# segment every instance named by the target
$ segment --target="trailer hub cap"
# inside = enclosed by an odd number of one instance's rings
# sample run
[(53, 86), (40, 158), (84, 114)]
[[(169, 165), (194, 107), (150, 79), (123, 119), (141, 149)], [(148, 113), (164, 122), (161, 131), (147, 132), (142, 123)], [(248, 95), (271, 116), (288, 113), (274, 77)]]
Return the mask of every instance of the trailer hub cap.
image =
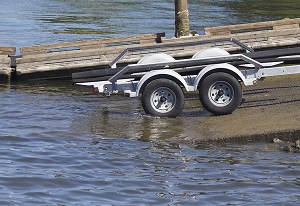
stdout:
[(165, 113), (173, 109), (173, 108), (176, 103), (176, 96), (174, 92), (170, 89), (166, 87), (160, 87), (153, 92), (150, 99), (151, 100), (151, 104), (155, 111), (162, 113)]
[(212, 85), (208, 91), (209, 98), (212, 103), (217, 106), (227, 106), (232, 100), (234, 96), (234, 90), (232, 86), (227, 82), (222, 81), (218, 81)]

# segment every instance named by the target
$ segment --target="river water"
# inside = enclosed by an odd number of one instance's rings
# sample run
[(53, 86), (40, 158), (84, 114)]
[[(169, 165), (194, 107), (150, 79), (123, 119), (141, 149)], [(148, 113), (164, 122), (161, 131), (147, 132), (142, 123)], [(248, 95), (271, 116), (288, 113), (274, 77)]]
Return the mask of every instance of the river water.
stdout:
[[(0, 86), (1, 111), (0, 130), (0, 205), (255, 205), (298, 205), (300, 201), (300, 155), (280, 151), (276, 146), (268, 143), (196, 143), (197, 135), (196, 122), (200, 123), (204, 113), (193, 107), (191, 113), (186, 113), (175, 119), (154, 118), (144, 115), (138, 100), (118, 97), (106, 98), (91, 94), (87, 90), (73, 87), (71, 82), (48, 81), (33, 81)], [(166, 32), (168, 37), (173, 35), (173, 1), (120, 0), (12, 0), (1, 2), (0, 45), (20, 46), (49, 43), (82, 39), (134, 35), (143, 33)], [(299, 17), (299, 0), (275, 1), (199, 0), (189, 1), (191, 29), (201, 33), (203, 27), (277, 19)]]

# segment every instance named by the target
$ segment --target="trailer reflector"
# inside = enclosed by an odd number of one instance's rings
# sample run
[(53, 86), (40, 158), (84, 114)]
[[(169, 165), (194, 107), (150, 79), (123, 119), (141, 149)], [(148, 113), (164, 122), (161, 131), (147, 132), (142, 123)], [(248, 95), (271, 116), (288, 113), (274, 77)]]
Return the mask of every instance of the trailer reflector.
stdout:
[(137, 97), (137, 93), (130, 90), (124, 90), (124, 96), (127, 97)]
[(98, 87), (93, 87), (93, 93), (99, 93), (99, 91)]

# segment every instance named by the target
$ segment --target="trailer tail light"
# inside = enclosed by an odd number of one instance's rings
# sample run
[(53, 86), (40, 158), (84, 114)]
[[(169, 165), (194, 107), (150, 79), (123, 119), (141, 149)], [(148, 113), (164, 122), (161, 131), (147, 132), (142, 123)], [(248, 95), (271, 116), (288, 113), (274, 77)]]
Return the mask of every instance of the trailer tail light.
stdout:
[(125, 90), (124, 92), (124, 96), (127, 97), (137, 97), (137, 93), (135, 92), (130, 91), (132, 90)]
[(93, 93), (99, 93), (98, 87), (93, 87)]

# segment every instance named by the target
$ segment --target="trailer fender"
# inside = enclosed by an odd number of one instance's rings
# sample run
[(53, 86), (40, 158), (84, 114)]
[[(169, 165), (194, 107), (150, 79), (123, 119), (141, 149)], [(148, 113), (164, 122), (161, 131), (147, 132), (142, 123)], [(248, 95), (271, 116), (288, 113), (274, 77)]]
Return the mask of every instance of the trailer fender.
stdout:
[(246, 79), (242, 72), (234, 66), (227, 63), (222, 63), (224, 64), (219, 64), (209, 65), (207, 66), (199, 72), (195, 80), (195, 85), (194, 83), (195, 88), (197, 88), (199, 84), (207, 75), (217, 72), (223, 72), (231, 74), (235, 77), (240, 80), (246, 85), (253, 85), (253, 80)]
[(164, 78), (173, 80), (177, 83), (181, 85), (188, 91), (192, 91), (191, 86), (188, 86), (187, 82), (185, 80), (181, 75), (174, 71), (169, 69), (162, 69), (164, 70), (159, 70), (151, 71), (147, 73), (142, 77), (138, 83), (136, 91), (137, 96), (141, 93), (144, 87), (151, 81), (155, 79)]

